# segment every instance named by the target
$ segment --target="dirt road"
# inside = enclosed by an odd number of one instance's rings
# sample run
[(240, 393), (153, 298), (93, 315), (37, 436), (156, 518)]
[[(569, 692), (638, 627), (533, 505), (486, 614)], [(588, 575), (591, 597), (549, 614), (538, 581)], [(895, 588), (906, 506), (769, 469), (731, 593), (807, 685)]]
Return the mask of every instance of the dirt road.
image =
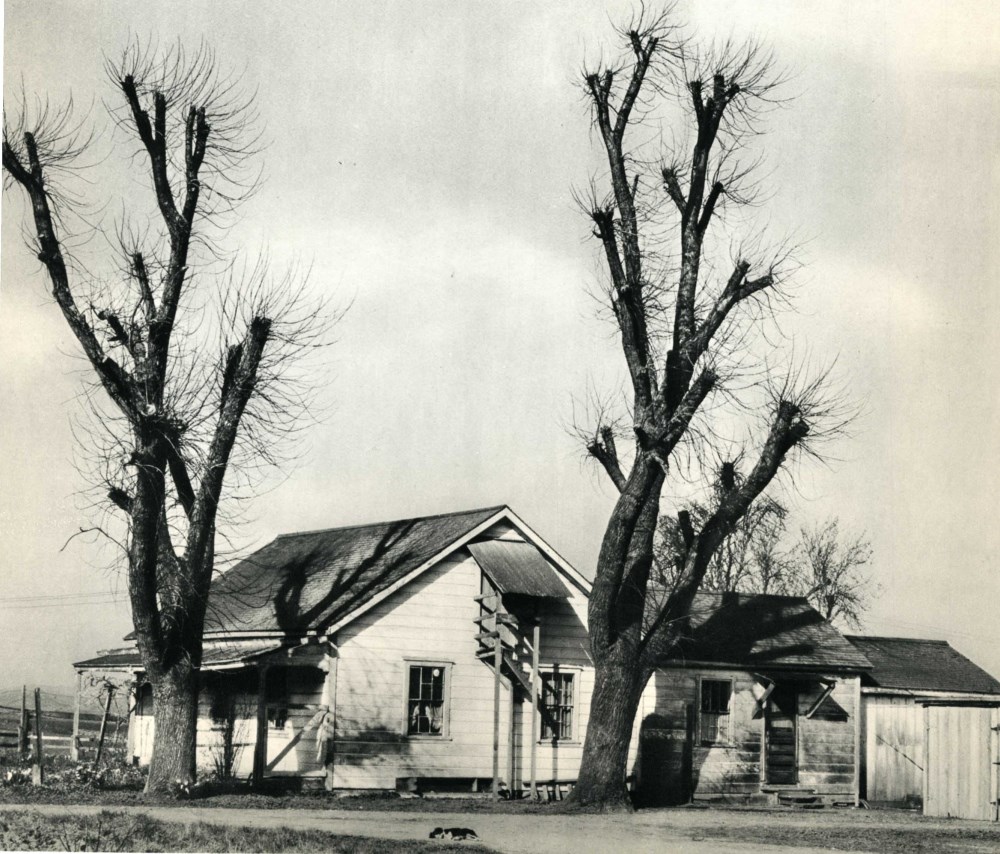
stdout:
[[(829, 848), (775, 846), (703, 837), (705, 813), (652, 812), (626, 816), (436, 813), (414, 813), (363, 811), (278, 810), (206, 808), (186, 806), (182, 808), (160, 807), (110, 807), (116, 811), (141, 812), (162, 820), (264, 827), (286, 827), (327, 831), (333, 833), (404, 840), (425, 839), (435, 826), (470, 826), (479, 834), (481, 843), (506, 854), (652, 854), (744, 854), (750, 852), (777, 854), (825, 854)], [(91, 805), (3, 805), (0, 810), (22, 809), (57, 815), (98, 813), (103, 807)]]

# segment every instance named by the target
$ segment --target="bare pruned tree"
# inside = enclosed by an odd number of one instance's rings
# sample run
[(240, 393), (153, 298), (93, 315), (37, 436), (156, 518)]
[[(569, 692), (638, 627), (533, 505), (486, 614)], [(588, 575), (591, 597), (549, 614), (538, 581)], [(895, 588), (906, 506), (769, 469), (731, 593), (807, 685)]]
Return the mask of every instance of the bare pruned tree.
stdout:
[[(131, 187), (121, 206), (130, 212), (112, 227), (88, 224), (82, 197), (66, 188), (86, 169), (95, 139), (67, 106), (55, 110), (45, 100), (24, 101), (16, 115), (4, 112), (3, 161), (6, 188), (20, 188), (30, 204), (29, 242), (47, 274), (53, 297), (82, 350), (100, 393), (89, 398), (97, 427), (83, 436), (94, 456), (104, 498), (123, 521), (128, 586), (134, 630), (146, 675), (154, 689), (156, 737), (147, 791), (162, 790), (173, 781), (195, 779), (195, 727), (204, 620), (215, 559), (219, 507), (226, 489), (253, 484), (253, 467), (277, 461), (283, 443), (301, 428), (313, 384), (301, 358), (324, 344), (334, 316), (305, 297), (304, 278), (293, 273), (273, 277), (261, 255), (247, 261), (223, 242), (234, 221), (228, 215), (256, 189), (258, 174), (253, 163), (260, 141), (253, 96), (218, 71), (212, 51), (204, 46), (191, 53), (179, 45), (165, 51), (134, 43), (105, 66), (115, 94), (108, 107), (116, 128), (112, 155), (124, 153), (123, 163), (138, 169), (150, 190), (147, 206)], [(102, 263), (103, 274), (94, 273), (81, 258), (88, 253)]]
[[(608, 172), (579, 195), (606, 266), (608, 304), (620, 338), (630, 384), (626, 416), (582, 426), (589, 454), (602, 466), (618, 494), (601, 546), (589, 606), (589, 629), (596, 674), (583, 758), (572, 802), (605, 809), (630, 808), (625, 783), (629, 742), (640, 697), (654, 669), (685, 634), (690, 607), (720, 549), (793, 453), (817, 453), (817, 442), (838, 433), (848, 415), (821, 378), (808, 380), (801, 370), (774, 371), (768, 359), (751, 357), (787, 297), (786, 280), (794, 264), (787, 243), (770, 244), (762, 235), (734, 236), (742, 212), (762, 199), (753, 174), (758, 157), (750, 150), (781, 81), (769, 52), (756, 42), (725, 43), (703, 51), (685, 37), (668, 12), (651, 16), (645, 9), (618, 31), (623, 52), (584, 71), (584, 90)], [(678, 532), (675, 581), (668, 592), (651, 581), (661, 496), (670, 482)], [(710, 482), (712, 495), (701, 514), (683, 502), (693, 482)], [(732, 423), (750, 414), (758, 426), (749, 439), (733, 445)], [(672, 144), (667, 142), (663, 117), (669, 108), (679, 111)]]
[(843, 622), (854, 628), (859, 628), (864, 613), (877, 589), (872, 578), (864, 571), (873, 556), (870, 542), (864, 534), (853, 535), (841, 532), (838, 518), (834, 518), (814, 527), (802, 529), (800, 547), (801, 559), (800, 590), (827, 620)]
[[(700, 589), (711, 592), (728, 592), (733, 591), (783, 595), (793, 595), (796, 589), (797, 567), (792, 549), (785, 542), (787, 510), (780, 502), (765, 495), (751, 505), (747, 512), (733, 527), (710, 560)], [(680, 580), (684, 568), (683, 559), (686, 549), (680, 524), (675, 516), (664, 516), (660, 519), (654, 554), (655, 580), (669, 590)], [(700, 527), (712, 511), (706, 505), (696, 503), (687, 509), (696, 527)]]

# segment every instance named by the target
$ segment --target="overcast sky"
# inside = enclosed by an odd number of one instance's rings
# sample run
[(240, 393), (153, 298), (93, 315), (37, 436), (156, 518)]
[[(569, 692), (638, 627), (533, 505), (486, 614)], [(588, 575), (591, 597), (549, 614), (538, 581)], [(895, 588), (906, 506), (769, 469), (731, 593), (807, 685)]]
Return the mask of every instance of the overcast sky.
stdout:
[[(207, 37), (225, 66), (245, 71), (267, 127), (266, 182), (237, 225), (240, 242), (312, 264), (311, 287), (352, 304), (321, 382), (331, 414), (308, 435), (301, 464), (254, 506), (240, 542), (261, 546), (277, 533), (507, 503), (584, 572), (591, 574), (613, 496), (566, 434), (574, 396), (622, 383), (622, 356), (590, 299), (599, 266), (587, 227), (571, 201), (572, 188), (586, 183), (597, 160), (577, 76), (585, 57), (597, 55), (626, 3), (445, 3), (27, 2), (6, 0), (4, 42), (5, 100), (23, 78), (25, 89), (103, 109), (102, 51), (114, 55), (132, 35), (191, 43)], [(769, 224), (806, 241), (794, 337), (818, 356), (833, 358), (866, 412), (828, 467), (799, 466), (795, 490), (784, 487), (799, 524), (838, 515), (847, 528), (869, 531), (882, 594), (869, 611), (868, 632), (944, 638), (999, 676), (1000, 528), (998, 524), (1000, 260), (998, 141), (1000, 134), (1000, 3), (983, 2), (735, 2), (700, 0), (680, 6), (693, 31), (707, 37), (754, 34), (765, 40), (793, 73), (792, 102), (768, 122)], [(70, 662), (117, 643), (130, 626), (121, 576), (106, 571), (93, 541), (72, 535), (84, 524), (70, 425), (80, 384), (78, 352), (21, 237), (24, 206), (16, 195), (4, 195), (0, 300), (0, 684), (70, 683)], [(92, 593), (94, 602), (27, 598)]]

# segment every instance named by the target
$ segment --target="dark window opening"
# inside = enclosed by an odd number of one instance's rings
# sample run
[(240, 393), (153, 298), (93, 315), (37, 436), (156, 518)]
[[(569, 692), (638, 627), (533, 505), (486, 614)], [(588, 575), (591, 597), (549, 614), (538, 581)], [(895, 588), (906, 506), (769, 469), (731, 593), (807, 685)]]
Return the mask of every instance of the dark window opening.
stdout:
[(568, 740), (573, 738), (574, 696), (574, 673), (549, 673), (542, 675), (542, 690), (543, 708), (541, 732), (542, 739)]
[(729, 727), (732, 684), (729, 680), (702, 680), (701, 685), (700, 712), (700, 736), (702, 743), (715, 744), (729, 742)]
[(137, 717), (153, 715), (153, 700), (152, 683), (146, 682), (136, 688), (135, 707), (134, 713)]
[(288, 688), (287, 683), (288, 667), (269, 668), (264, 674), (265, 682), (265, 691), (268, 728), (275, 730), (283, 730), (288, 717)]

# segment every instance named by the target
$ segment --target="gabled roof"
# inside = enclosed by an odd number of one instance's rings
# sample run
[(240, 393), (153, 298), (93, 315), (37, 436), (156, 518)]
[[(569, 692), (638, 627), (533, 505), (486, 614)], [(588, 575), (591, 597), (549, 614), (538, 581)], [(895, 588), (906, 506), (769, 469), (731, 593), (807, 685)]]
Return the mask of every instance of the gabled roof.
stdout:
[(371, 524), (281, 535), (215, 580), (210, 593), (205, 632), (281, 632), (294, 635), (328, 628), (396, 585), (505, 510), (503, 505), (481, 509)]
[(703, 662), (761, 669), (769, 667), (817, 669), (866, 670), (870, 665), (866, 657), (812, 607), (805, 598), (757, 594), (731, 593), (720, 594), (698, 593), (693, 604), (690, 635), (670, 657), (670, 663)]
[(865, 678), (864, 683), (878, 688), (923, 691), (1000, 694), (1000, 682), (949, 645), (946, 641), (909, 638), (865, 636), (847, 636), (851, 643), (871, 661), (873, 668)]

